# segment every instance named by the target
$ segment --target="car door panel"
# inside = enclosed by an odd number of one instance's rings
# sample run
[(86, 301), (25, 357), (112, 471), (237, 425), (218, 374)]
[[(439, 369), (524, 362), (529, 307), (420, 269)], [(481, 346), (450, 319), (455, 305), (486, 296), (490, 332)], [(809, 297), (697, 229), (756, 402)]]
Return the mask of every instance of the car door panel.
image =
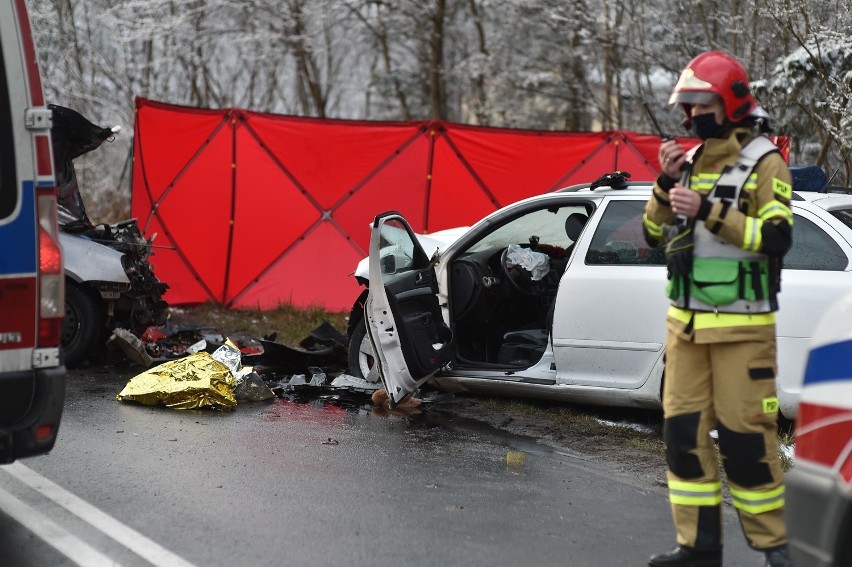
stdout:
[(438, 288), (435, 270), (404, 218), (397, 213), (389, 212), (377, 216), (373, 223), (370, 250), (370, 292), (367, 303), (367, 329), (377, 357), (379, 372), (392, 403), (398, 403), (449, 362), (454, 356), (453, 335), (443, 319), (437, 296)]
[[(665, 295), (665, 268), (654, 263), (659, 260), (637, 244), (641, 236), (641, 212), (644, 200), (609, 200), (592, 219), (569, 267), (562, 278), (556, 303), (553, 327), (553, 345), (558, 382), (565, 384), (631, 389), (637, 389), (645, 384), (660, 358), (665, 341), (665, 315), (667, 302)], [(613, 203), (627, 203), (623, 210), (614, 215)]]

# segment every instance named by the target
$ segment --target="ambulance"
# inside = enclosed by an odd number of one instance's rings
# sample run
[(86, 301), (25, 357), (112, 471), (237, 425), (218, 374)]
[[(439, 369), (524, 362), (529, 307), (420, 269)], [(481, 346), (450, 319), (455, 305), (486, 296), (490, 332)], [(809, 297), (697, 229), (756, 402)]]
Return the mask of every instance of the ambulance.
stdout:
[(66, 373), (61, 357), (60, 343), (64, 309), (63, 255), (59, 240), (56, 191), (53, 173), (50, 132), (51, 112), (45, 104), (25, 0), (0, 0), (0, 463), (10, 463), (19, 458), (42, 454), (50, 450), (55, 443), (63, 409)]

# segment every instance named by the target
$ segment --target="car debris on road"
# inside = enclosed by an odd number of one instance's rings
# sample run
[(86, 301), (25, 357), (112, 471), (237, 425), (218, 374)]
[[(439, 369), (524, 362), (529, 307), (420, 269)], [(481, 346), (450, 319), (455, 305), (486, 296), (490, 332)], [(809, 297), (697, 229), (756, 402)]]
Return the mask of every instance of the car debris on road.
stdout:
[(347, 374), (347, 338), (328, 322), (324, 321), (300, 342), (300, 348), (274, 342), (274, 333), (258, 339), (226, 339), (218, 330), (208, 327), (185, 327), (167, 326), (149, 328), (140, 339), (125, 330), (117, 329), (109, 341), (113, 351), (131, 363), (149, 368), (133, 378), (116, 397), (118, 401), (134, 401), (147, 405), (163, 405), (175, 409), (233, 409), (240, 401), (264, 401), (274, 397), (302, 404), (314, 400), (345, 407), (358, 407), (369, 405), (379, 414), (410, 415), (421, 412), (418, 408), (423, 400), (412, 397), (404, 407), (397, 407), (388, 413), (387, 394), (380, 383)]

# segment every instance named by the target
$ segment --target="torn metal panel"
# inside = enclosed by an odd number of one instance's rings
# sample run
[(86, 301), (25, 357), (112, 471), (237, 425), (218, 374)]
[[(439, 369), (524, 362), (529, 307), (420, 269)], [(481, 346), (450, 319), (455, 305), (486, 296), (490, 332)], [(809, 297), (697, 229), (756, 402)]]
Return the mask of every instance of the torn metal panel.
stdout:
[(339, 345), (348, 349), (348, 340), (347, 336), (336, 329), (332, 324), (325, 320), (321, 324), (310, 332), (309, 336), (304, 339), (300, 342), (300, 346), (306, 349), (314, 349), (320, 346), (326, 346)]
[(344, 370), (347, 366), (346, 356), (348, 352), (344, 346), (336, 344), (311, 350), (304, 350), (261, 339), (259, 341), (263, 349), (263, 354), (243, 356), (243, 362), (251, 365), (269, 367), (280, 373), (299, 374), (304, 374), (308, 372), (309, 367), (323, 367), (327, 372)]
[(154, 360), (146, 350), (145, 346), (141, 340), (126, 329), (116, 328), (106, 343), (108, 348), (117, 348), (132, 362), (147, 368), (153, 364)]

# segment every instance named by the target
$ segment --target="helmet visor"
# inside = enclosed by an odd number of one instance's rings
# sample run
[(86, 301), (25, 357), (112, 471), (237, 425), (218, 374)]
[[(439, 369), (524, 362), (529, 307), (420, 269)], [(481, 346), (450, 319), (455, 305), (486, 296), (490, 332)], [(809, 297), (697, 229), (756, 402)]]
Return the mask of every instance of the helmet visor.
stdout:
[(719, 98), (717, 94), (707, 91), (678, 91), (673, 92), (669, 100), (669, 104), (671, 105), (679, 103), (682, 104), (705, 104), (703, 105), (710, 104)]

